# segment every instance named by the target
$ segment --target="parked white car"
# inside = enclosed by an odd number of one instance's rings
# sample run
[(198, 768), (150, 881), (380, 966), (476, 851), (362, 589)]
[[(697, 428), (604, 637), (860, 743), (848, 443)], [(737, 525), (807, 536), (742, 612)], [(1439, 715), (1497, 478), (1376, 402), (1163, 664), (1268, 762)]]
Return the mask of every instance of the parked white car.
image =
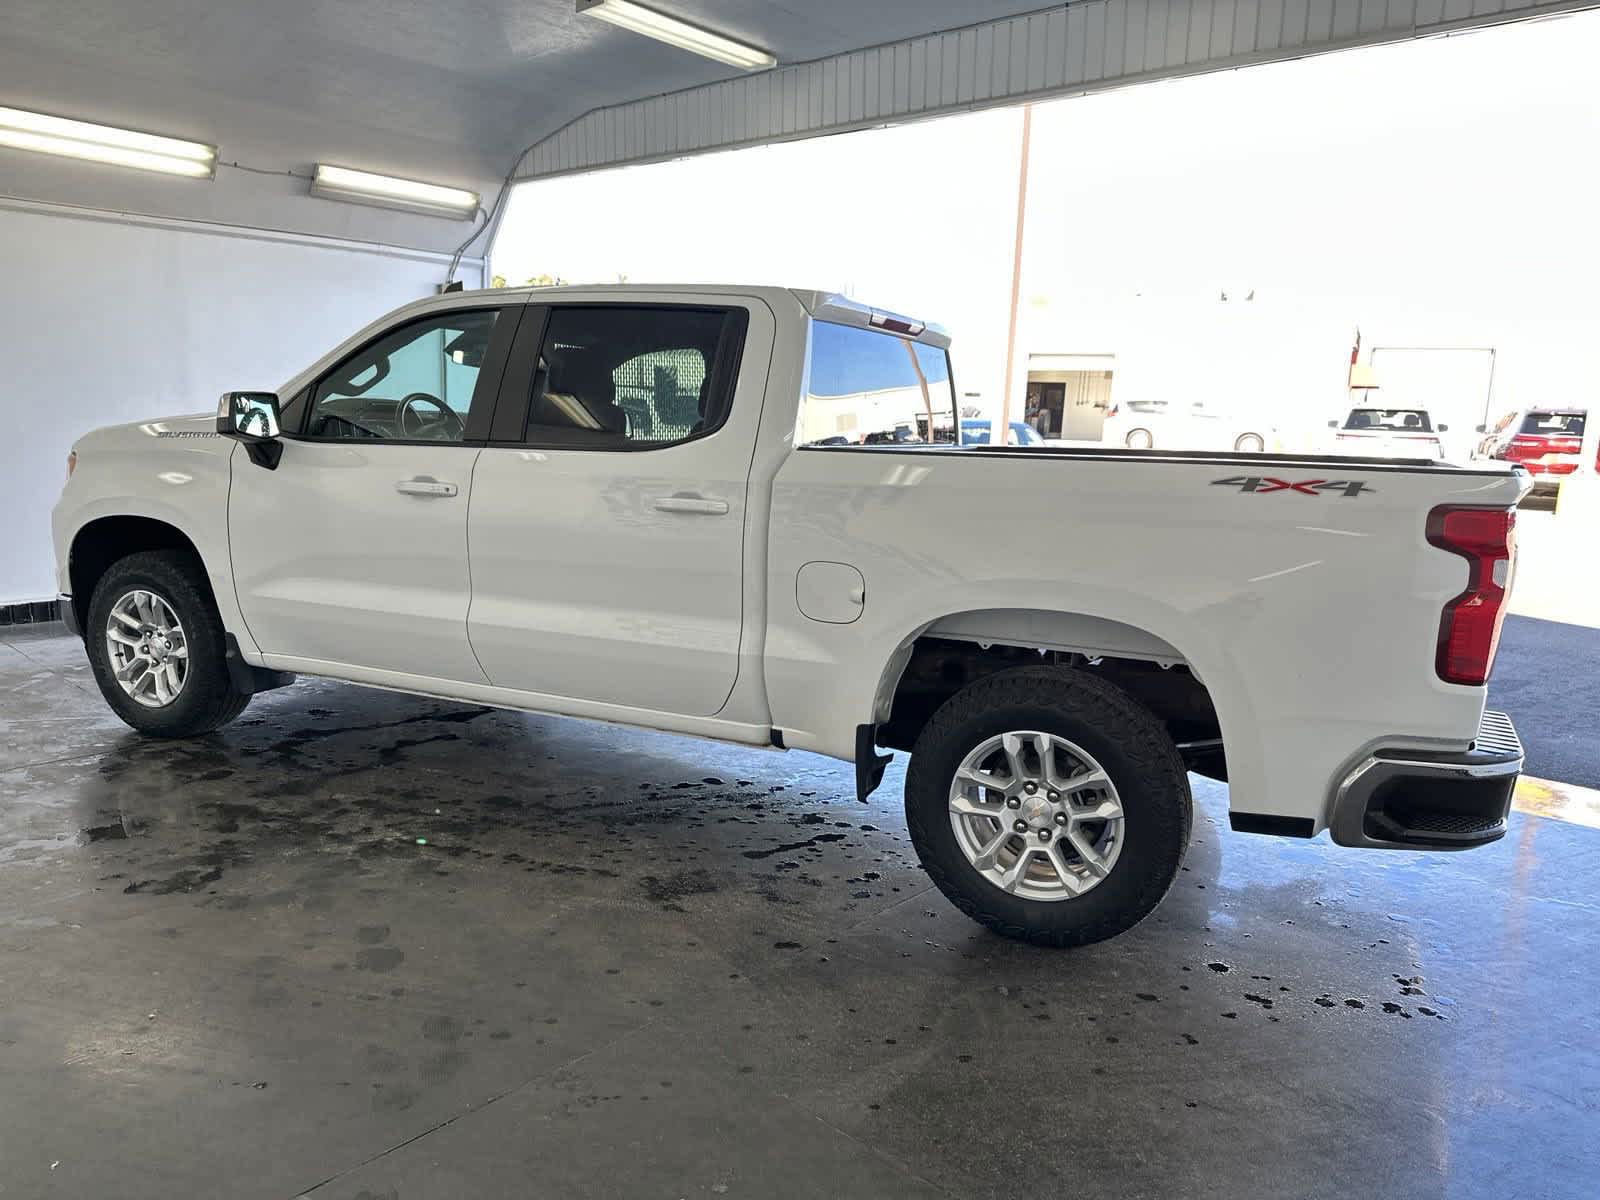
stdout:
[(1266, 417), (1254, 414), (1246, 415), (1212, 407), (1200, 401), (1185, 403), (1155, 399), (1116, 402), (1107, 411), (1101, 437), (1102, 443), (1141, 450), (1230, 450), (1242, 453), (1257, 453), (1280, 448), (1277, 430)]
[(1501, 837), (1522, 753), (1507, 720), (1484, 709), (1526, 474), (1503, 463), (1464, 468), (1358, 459), (1194, 455), (870, 441), (921, 413), (931, 429), (956, 427), (947, 337), (936, 328), (830, 295), (779, 289), (681, 286), (458, 293), (417, 302), (369, 326), (271, 392), (227, 392), (214, 413), (99, 429), (76, 442), (54, 521), (63, 617), (80, 632), (103, 696), (128, 725), (156, 738), (202, 735), (236, 718), (255, 694), (306, 673), (408, 692), (830, 755), (853, 763), (860, 798), (878, 786), (890, 749), (911, 752), (904, 799), (913, 845), (935, 883), (964, 912), (1002, 934), (1052, 946), (1093, 942), (1131, 927), (1158, 903), (1179, 870), (1191, 828), (1188, 770), (1227, 780), (1233, 828), (1368, 847), (1463, 848)]
[(1330, 420), (1327, 426), (1335, 431), (1334, 452), (1400, 458), (1424, 458), (1441, 459), (1445, 456), (1440, 434), (1448, 431), (1448, 425), (1435, 425), (1427, 410), (1417, 409), (1358, 406), (1351, 409), (1343, 421)]

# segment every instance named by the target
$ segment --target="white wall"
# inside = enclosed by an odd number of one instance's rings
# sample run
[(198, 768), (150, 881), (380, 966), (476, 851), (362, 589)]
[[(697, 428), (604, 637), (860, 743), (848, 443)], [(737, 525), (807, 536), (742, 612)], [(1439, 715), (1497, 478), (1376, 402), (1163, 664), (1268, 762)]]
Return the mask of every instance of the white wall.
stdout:
[(219, 392), (229, 389), (272, 389), (358, 327), (399, 304), (431, 294), (444, 277), (447, 260), (438, 256), (169, 222), (120, 220), (105, 214), (32, 206), (0, 206), (0, 256), (5, 288), (0, 307), (0, 411), (8, 434), (0, 442), (0, 478), (5, 478), (9, 503), (0, 530), (0, 602), (44, 599), (56, 595), (49, 516), (64, 478), (66, 456), (76, 436), (97, 426), (211, 409)]

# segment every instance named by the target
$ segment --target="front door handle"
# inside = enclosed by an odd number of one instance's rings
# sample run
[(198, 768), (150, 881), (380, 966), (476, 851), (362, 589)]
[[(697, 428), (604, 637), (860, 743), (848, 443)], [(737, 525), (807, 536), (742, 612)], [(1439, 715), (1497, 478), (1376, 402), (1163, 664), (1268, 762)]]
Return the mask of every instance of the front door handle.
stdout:
[(656, 510), (669, 513), (692, 515), (726, 515), (729, 511), (728, 501), (689, 495), (675, 495), (656, 499), (653, 506)]
[(456, 483), (445, 482), (420, 477), (395, 482), (396, 492), (404, 494), (430, 498), (443, 498), (454, 497), (459, 493)]

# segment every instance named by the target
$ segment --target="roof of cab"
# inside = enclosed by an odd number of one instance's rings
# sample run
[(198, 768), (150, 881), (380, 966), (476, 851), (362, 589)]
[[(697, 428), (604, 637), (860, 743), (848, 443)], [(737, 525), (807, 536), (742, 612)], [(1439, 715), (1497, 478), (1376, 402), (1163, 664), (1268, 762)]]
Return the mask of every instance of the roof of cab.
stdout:
[(750, 285), (630, 282), (622, 284), (536, 286), (464, 290), (446, 293), (416, 302), (417, 308), (441, 301), (456, 302), (493, 298), (503, 300), (514, 297), (534, 302), (558, 302), (564, 298), (601, 294), (619, 299), (638, 294), (683, 294), (745, 296), (791, 296), (814, 319), (897, 334), (946, 349), (951, 341), (948, 331), (939, 325), (863, 303), (837, 293), (811, 289), (788, 289), (767, 285)]

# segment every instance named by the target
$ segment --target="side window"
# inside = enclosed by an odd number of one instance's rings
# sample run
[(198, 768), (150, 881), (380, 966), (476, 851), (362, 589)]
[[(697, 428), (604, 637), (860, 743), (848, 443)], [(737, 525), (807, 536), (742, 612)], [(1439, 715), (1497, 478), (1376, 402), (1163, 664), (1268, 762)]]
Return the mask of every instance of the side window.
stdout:
[(732, 310), (634, 306), (584, 306), (555, 309), (551, 314), (532, 383), (526, 441), (537, 444), (566, 444), (607, 448), (654, 448), (673, 444), (715, 430), (724, 420), (733, 388), (741, 323)]
[(818, 321), (811, 324), (807, 390), (800, 410), (797, 444), (804, 446), (886, 445), (950, 443), (957, 441), (954, 394), (947, 353), (943, 349), (886, 332)]
[(464, 439), (466, 421), (500, 310), (452, 310), (403, 325), (361, 349), (326, 374), (314, 391), (306, 436), (323, 439), (367, 439), (458, 442)]

